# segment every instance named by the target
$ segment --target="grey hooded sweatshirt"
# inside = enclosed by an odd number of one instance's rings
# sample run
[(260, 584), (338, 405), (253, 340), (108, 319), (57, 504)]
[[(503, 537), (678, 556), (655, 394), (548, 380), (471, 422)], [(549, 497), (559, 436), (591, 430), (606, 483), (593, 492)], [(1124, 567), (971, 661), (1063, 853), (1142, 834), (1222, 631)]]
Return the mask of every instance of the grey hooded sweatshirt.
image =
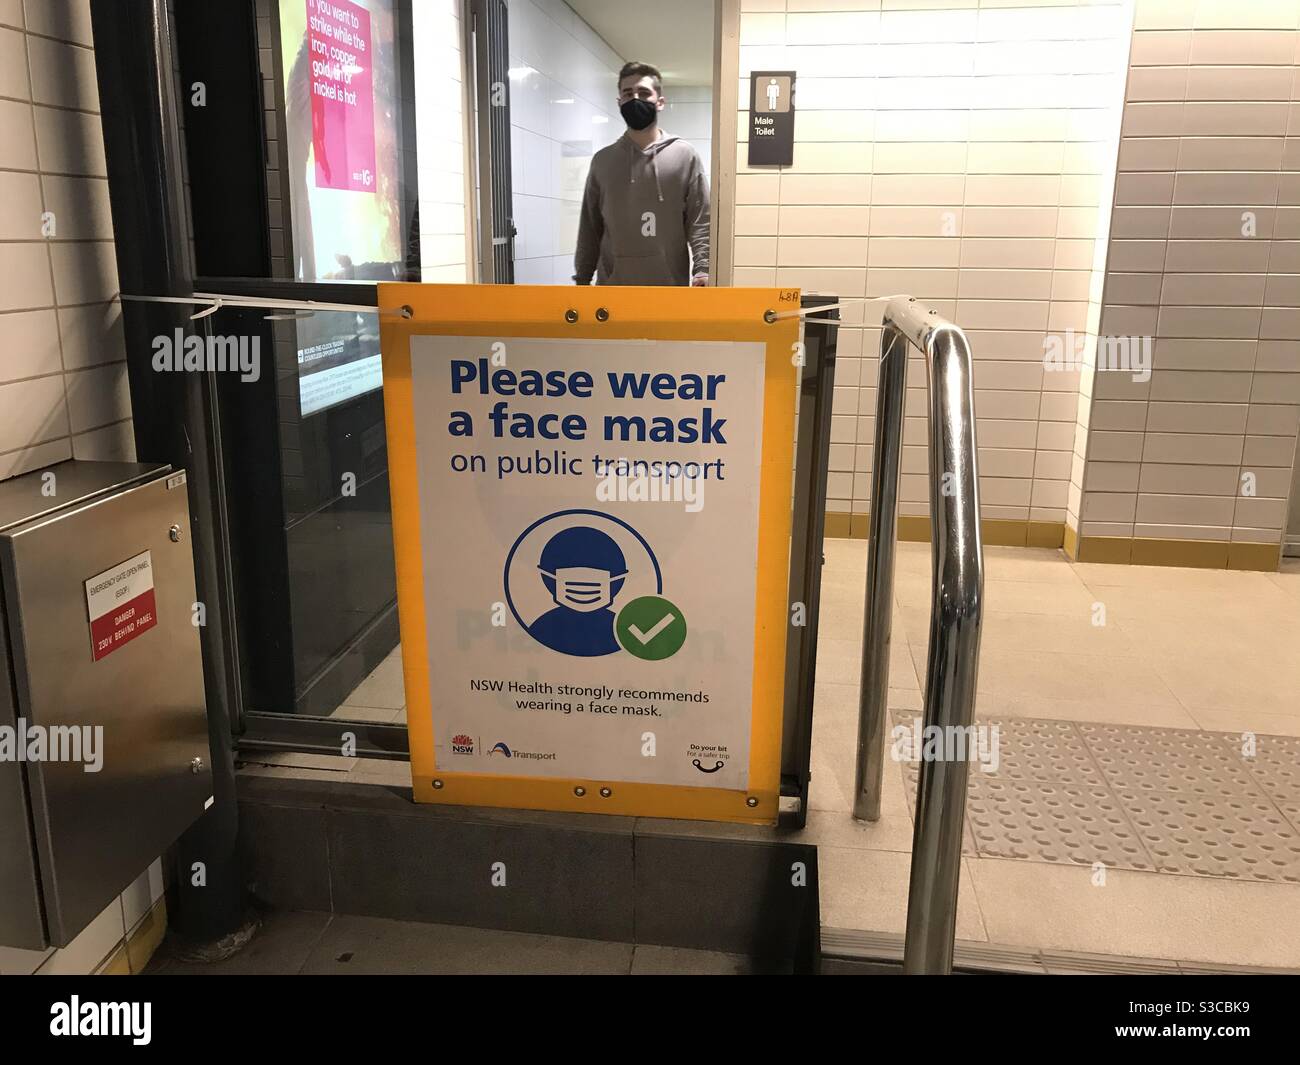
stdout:
[(575, 254), (575, 283), (589, 285), (594, 271), (597, 284), (626, 285), (689, 285), (692, 277), (709, 273), (709, 200), (706, 173), (697, 152), (689, 143), (662, 131), (659, 139), (642, 152), (626, 134), (593, 155), (585, 188)]

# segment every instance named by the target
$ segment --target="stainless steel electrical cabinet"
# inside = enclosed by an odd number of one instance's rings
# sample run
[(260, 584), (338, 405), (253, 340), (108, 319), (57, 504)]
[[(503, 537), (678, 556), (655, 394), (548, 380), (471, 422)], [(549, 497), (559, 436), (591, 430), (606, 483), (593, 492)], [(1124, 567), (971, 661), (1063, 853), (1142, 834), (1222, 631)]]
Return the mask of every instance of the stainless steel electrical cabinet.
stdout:
[(0, 483), (0, 831), (0, 945), (34, 949), (66, 945), (193, 823), (211, 802), (212, 784), (185, 474), (168, 466), (72, 460)]

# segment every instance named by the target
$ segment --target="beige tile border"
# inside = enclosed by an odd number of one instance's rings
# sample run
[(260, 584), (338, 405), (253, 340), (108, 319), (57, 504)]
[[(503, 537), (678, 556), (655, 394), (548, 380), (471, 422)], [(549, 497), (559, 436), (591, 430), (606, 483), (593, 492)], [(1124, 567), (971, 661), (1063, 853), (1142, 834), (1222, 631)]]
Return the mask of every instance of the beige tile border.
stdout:
[(1272, 572), (1278, 572), (1281, 560), (1281, 544), (1235, 542), (1229, 545), (1227, 568), (1235, 570), (1246, 570)]
[(1202, 568), (1227, 568), (1229, 543), (1222, 541), (1205, 541), (1134, 538), (1131, 542), (1131, 562), (1138, 565), (1167, 566)]
[(166, 901), (164, 896), (158, 899), (125, 940), (125, 951), (131, 973), (138, 974), (143, 972), (165, 935), (167, 924)]
[(1126, 564), (1131, 561), (1132, 547), (1132, 539), (1117, 537), (1086, 537), (1079, 537), (1074, 561), (1085, 562), (1120, 563)]
[(1079, 538), (1077, 549), (1071, 556), (1075, 561), (1161, 566), (1276, 572), (1280, 563), (1281, 549), (1279, 544), (1233, 543), (1225, 541), (1106, 537), (1086, 537)]
[(1064, 546), (1068, 526), (1064, 523), (1036, 521), (1031, 520), (1026, 523), (1027, 537), (1025, 546), (1045, 548), (1058, 548)]
[(827, 512), (825, 516), (824, 535), (831, 538), (850, 538), (851, 519), (852, 515), (845, 513), (837, 513)]
[[(1062, 548), (1071, 561), (1276, 572), (1281, 560), (1280, 544), (1199, 540), (1080, 536), (1075, 528), (1066, 523), (987, 519), (980, 523), (985, 545)], [(867, 539), (869, 531), (869, 516), (864, 513), (826, 513), (825, 536), (835, 538)], [(898, 518), (898, 540), (905, 542), (928, 542), (930, 538), (930, 521), (928, 517), (904, 515)]]
[(125, 943), (119, 943), (104, 963), (95, 971), (95, 975), (132, 975)]
[[(1067, 527), (1064, 523), (999, 519), (985, 519), (980, 523), (984, 544), (1002, 546), (1059, 548), (1063, 545)], [(865, 539), (869, 536), (869, 515), (864, 513), (845, 514), (827, 512), (824, 531), (827, 537)], [(930, 521), (928, 517), (903, 515), (898, 518), (898, 540), (905, 542), (930, 542)]]

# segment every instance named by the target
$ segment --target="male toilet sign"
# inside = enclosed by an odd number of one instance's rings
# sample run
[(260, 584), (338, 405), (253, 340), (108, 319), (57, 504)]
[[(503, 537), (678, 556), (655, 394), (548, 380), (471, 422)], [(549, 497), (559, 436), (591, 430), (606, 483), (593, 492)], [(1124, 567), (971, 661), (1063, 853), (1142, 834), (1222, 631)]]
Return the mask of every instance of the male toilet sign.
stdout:
[(794, 87), (795, 71), (753, 71), (751, 75), (748, 166), (769, 165), (788, 166), (793, 164)]
[(575, 289), (516, 286), (381, 285), (385, 397), (413, 787), (419, 801), (757, 821), (775, 820), (778, 799), (794, 404), (796, 320), (765, 321), (765, 311), (797, 306), (797, 292), (763, 289)]

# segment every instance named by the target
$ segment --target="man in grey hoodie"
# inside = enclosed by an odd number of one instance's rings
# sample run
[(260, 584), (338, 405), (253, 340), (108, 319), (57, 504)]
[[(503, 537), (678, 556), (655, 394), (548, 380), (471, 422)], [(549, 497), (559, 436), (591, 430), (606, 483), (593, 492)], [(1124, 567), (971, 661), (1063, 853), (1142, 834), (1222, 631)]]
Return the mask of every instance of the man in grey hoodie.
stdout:
[(693, 146), (659, 128), (658, 118), (665, 105), (660, 72), (649, 64), (629, 62), (621, 69), (618, 82), (620, 111), (629, 128), (617, 141), (594, 154), (584, 191), (575, 256), (575, 283), (589, 285), (594, 271), (597, 285), (707, 285), (709, 268), (709, 203), (706, 171)]

